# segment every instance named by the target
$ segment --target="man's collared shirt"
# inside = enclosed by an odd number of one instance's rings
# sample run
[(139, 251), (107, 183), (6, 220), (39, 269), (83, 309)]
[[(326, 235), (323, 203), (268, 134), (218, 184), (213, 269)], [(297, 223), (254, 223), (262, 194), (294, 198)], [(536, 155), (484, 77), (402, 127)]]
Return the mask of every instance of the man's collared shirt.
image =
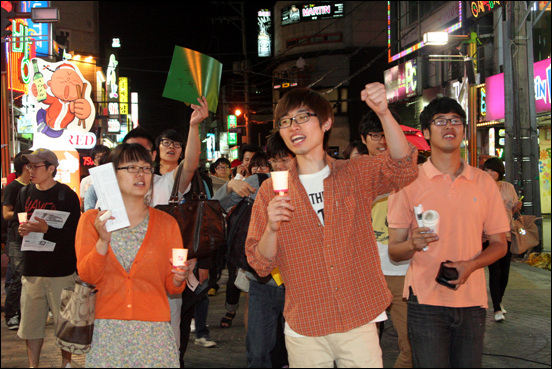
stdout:
[(450, 175), (441, 173), (429, 160), (421, 166), (418, 179), (397, 193), (390, 196), (388, 215), (389, 228), (408, 229), (418, 228), (412, 207), (422, 204), (424, 210), (436, 210), (439, 214), (439, 240), (430, 244), (427, 252), (416, 252), (411, 260), (406, 277), (403, 297), (408, 298), (408, 288), (411, 287), (420, 304), (451, 307), (464, 307), (479, 306), (487, 308), (487, 295), (484, 268), (480, 268), (471, 274), (465, 284), (459, 286), (457, 290), (453, 290), (439, 284), (435, 281), (441, 262), (448, 261), (466, 261), (476, 257), (482, 252), (482, 232), (490, 235), (510, 231), (510, 226), (498, 188), (494, 180), (486, 173), (463, 162), (464, 168), (460, 175), (453, 181)]
[(417, 151), (412, 145), (410, 155), (400, 160), (394, 160), (386, 153), (375, 157), (363, 156), (348, 160), (335, 160), (327, 156), (326, 161), (330, 168), (330, 174), (324, 181), (324, 226), (320, 221), (299, 178), (296, 163), (289, 172), (289, 193), (294, 210), (291, 222), (283, 222), (278, 234), (278, 253), (272, 261), (268, 259), (258, 251), (258, 244), (267, 226), (267, 207), (274, 194), (271, 179), (264, 182), (259, 191), (253, 209), (246, 247), (249, 264), (262, 276), (268, 275), (274, 267), (278, 266), (286, 287), (286, 299), (284, 313), (286, 321), (296, 333), (307, 336), (324, 336), (332, 333), (345, 332), (369, 323), (386, 309), (392, 298), (382, 274), (378, 251), (370, 220), (372, 203), (378, 195), (397, 190), (416, 179), (418, 171), (416, 163)]

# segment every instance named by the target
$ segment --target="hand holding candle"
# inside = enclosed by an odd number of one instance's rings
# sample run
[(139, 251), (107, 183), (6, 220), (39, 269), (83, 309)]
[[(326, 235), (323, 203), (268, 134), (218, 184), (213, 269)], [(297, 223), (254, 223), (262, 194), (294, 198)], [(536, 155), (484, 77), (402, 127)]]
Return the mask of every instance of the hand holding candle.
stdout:
[(20, 223), (24, 223), (27, 222), (27, 213), (25, 212), (22, 212), (18, 213), (18, 218)]
[(179, 248), (173, 248), (172, 251), (172, 262), (174, 267), (184, 266), (187, 259), (188, 250), (187, 249)]
[(276, 195), (282, 196), (286, 195), (288, 191), (288, 177), (289, 171), (275, 171), (270, 173), (272, 178), (274, 191)]

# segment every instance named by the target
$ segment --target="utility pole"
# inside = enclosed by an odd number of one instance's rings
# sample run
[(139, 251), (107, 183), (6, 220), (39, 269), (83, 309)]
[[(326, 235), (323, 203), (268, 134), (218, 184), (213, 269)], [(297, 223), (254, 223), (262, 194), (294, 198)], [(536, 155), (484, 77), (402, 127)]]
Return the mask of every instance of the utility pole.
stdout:
[[(505, 122), (506, 140), (505, 144), (506, 180), (512, 183), (523, 196), (523, 213), (541, 217), (539, 171), (539, 152), (534, 89), (532, 21), (526, 19), (530, 11), (525, 2), (510, 2), (506, 5), (506, 20), (503, 26), (504, 56), (505, 110)], [(539, 234), (542, 241), (542, 221), (538, 221)]]
[[(220, 4), (228, 4), (238, 15), (238, 17), (234, 16), (226, 16), (215, 20), (225, 20), (231, 22), (236, 28), (240, 29), (242, 38), (242, 51), (244, 60), (242, 64), (242, 69), (244, 84), (244, 114), (246, 134), (246, 143), (250, 143), (249, 126), (249, 112), (250, 104), (249, 95), (250, 91), (249, 84), (249, 64), (247, 58), (246, 28), (245, 19), (245, 4), (243, 0), (239, 2), (220, 2)], [(239, 26), (233, 21), (240, 20), (240, 24)]]

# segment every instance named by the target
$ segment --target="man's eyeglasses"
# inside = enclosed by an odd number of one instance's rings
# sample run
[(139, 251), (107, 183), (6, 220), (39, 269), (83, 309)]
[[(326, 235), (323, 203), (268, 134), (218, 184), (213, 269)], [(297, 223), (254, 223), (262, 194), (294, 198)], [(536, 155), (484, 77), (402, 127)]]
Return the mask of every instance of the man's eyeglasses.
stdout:
[(216, 167), (215, 170), (229, 170), (230, 168), (231, 167), (220, 165)]
[(182, 148), (182, 143), (177, 141), (175, 141), (168, 139), (162, 139), (160, 142), (161, 145), (168, 147), (172, 144), (173, 144), (175, 148)]
[(40, 165), (28, 164), (25, 166), (27, 170), (31, 171), (32, 170), (36, 170), (38, 168), (42, 167), (46, 167), (49, 165)]
[(449, 121), (451, 126), (459, 126), (464, 124), (464, 120), (461, 118), (454, 118), (450, 119), (444, 118), (437, 118), (430, 122), (436, 126), (446, 126)]
[(121, 170), (126, 169), (129, 173), (133, 173), (134, 174), (140, 172), (140, 170), (142, 170), (144, 174), (153, 174), (155, 170), (153, 167), (142, 167), (134, 165), (128, 165), (130, 166), (122, 167), (118, 167), (117, 170)]
[(311, 116), (316, 116), (318, 115), (313, 113), (307, 112), (303, 113), (301, 113), (291, 118), (283, 118), (279, 120), (277, 124), (280, 129), (285, 128), (287, 128), (291, 126), (293, 120), (295, 120), (297, 124), (302, 124), (308, 122)]
[(251, 167), (251, 170), (255, 170), (262, 169), (267, 170), (265, 169), (270, 169), (270, 167), (266, 165), (261, 165), (259, 166), (255, 166)]
[(382, 133), (367, 133), (368, 136), (370, 136), (371, 140), (376, 142), (381, 140), (381, 139), (386, 136)]
[(289, 163), (289, 162), (294, 159), (288, 158), (284, 158), (286, 159), (270, 159), (269, 162), (271, 164), (277, 164), (281, 163), (285, 164)]

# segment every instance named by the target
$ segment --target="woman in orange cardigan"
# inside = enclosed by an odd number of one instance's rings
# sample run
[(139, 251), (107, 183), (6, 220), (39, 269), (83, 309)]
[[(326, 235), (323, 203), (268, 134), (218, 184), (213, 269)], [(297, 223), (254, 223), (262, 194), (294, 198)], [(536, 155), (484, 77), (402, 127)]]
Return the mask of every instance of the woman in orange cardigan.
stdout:
[(99, 218), (106, 211), (90, 210), (81, 216), (76, 235), (77, 266), (80, 278), (84, 281), (96, 285), (97, 293), (94, 334), (91, 349), (86, 358), (86, 367), (179, 367), (178, 352), (173, 332), (170, 326), (170, 312), (167, 295), (181, 293), (185, 287), (188, 271), (187, 265), (175, 269), (171, 263), (172, 248), (182, 248), (183, 244), (178, 224), (170, 215), (150, 207), (144, 201), (144, 196), (152, 185), (153, 169), (151, 154), (139, 144), (121, 144), (110, 153), (130, 224), (128, 228), (108, 232), (105, 226), (107, 219), (103, 221)]

